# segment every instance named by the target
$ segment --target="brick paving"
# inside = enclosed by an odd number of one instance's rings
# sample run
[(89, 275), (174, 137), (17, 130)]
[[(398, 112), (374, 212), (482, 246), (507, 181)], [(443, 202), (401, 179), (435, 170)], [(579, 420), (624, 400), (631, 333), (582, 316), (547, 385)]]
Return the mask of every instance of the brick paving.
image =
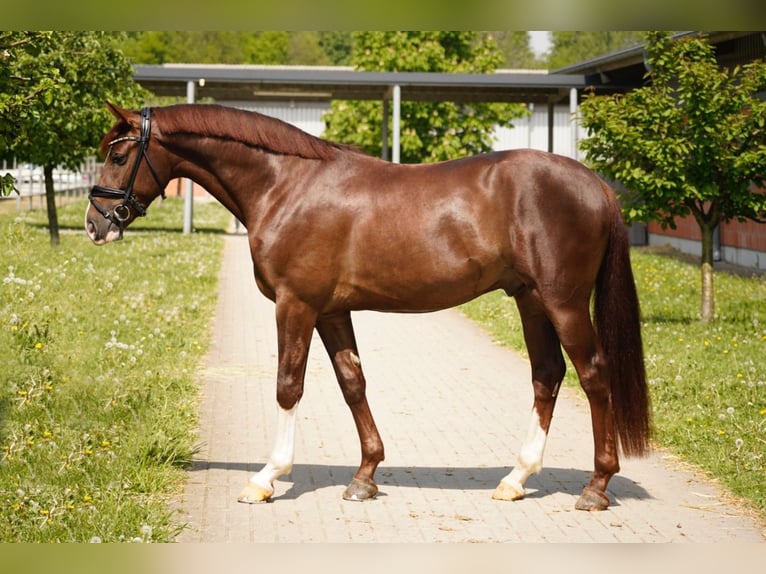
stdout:
[(513, 465), (527, 429), (532, 400), (528, 362), (515, 353), (494, 343), (486, 333), (454, 309), (420, 316), (361, 312), (353, 315), (362, 363), (368, 383), (368, 398), (386, 448), (386, 458), (375, 475), (381, 491), (376, 500), (359, 503), (342, 501), (341, 494), (355, 471), (361, 455), (355, 428), (319, 339), (313, 341), (299, 414), (294, 471), (276, 482), (273, 501), (255, 506), (236, 503), (236, 496), (247, 481), (269, 458), (276, 425), (276, 332), (273, 304), (256, 290), (245, 236), (227, 236), (211, 347), (200, 375), (202, 388), (200, 442), (203, 447), (189, 473), (187, 488), (176, 504), (179, 521), (188, 525), (176, 540), (182, 542), (764, 542), (764, 527), (732, 505), (715, 485), (684, 469), (682, 464), (661, 450), (644, 459), (622, 460), (622, 471), (609, 482), (610, 509), (596, 514), (574, 511), (574, 504), (592, 469), (592, 438), (587, 404), (576, 392), (564, 388), (558, 401), (541, 474), (527, 480), (527, 497), (514, 503), (491, 500), (492, 490)]

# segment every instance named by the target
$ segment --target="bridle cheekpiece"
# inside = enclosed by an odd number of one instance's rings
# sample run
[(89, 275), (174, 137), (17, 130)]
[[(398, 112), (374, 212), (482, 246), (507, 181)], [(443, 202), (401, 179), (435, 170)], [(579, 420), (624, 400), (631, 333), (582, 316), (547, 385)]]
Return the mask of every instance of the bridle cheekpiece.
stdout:
[[(91, 204), (103, 217), (119, 228), (119, 239), (122, 239), (125, 223), (131, 217), (131, 208), (139, 218), (146, 215), (146, 208), (137, 199), (133, 190), (134, 183), (142, 158), (144, 158), (153, 176), (159, 187), (161, 196), (165, 198), (164, 189), (147, 153), (147, 148), (150, 140), (151, 122), (151, 110), (148, 106), (141, 110), (141, 127), (140, 136), (125, 136), (116, 139), (106, 144), (110, 147), (122, 141), (134, 141), (139, 143), (139, 149), (127, 185), (123, 190), (97, 185), (93, 186), (88, 197)], [(110, 212), (93, 199), (95, 198), (114, 199), (123, 199), (122, 203), (118, 205)]]

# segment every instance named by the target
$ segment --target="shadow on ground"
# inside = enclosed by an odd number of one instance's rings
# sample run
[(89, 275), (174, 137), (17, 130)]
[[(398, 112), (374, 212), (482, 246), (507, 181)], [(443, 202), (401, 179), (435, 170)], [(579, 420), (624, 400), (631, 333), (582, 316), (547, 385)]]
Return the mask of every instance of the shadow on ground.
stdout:
[[(511, 469), (507, 467), (396, 467), (380, 466), (375, 476), (380, 490), (378, 496), (382, 497), (398, 488), (410, 488), (460, 490), (486, 490), (491, 492)], [(281, 477), (280, 481), (292, 483), (288, 490), (274, 499), (293, 500), (306, 493), (328, 487), (348, 485), (357, 469), (351, 466), (303, 464), (296, 464), (290, 474)], [(575, 469), (550, 467), (542, 470), (540, 474), (531, 476), (526, 483), (526, 498), (540, 498), (553, 493), (564, 493), (578, 496), (591, 477), (592, 472)], [(628, 477), (617, 475), (611, 479), (608, 490), (613, 505), (619, 505), (619, 499), (648, 499), (652, 496), (642, 487)], [(218, 469), (254, 473), (262, 467), (264, 463), (246, 463), (211, 461), (193, 461), (190, 472), (212, 469)]]

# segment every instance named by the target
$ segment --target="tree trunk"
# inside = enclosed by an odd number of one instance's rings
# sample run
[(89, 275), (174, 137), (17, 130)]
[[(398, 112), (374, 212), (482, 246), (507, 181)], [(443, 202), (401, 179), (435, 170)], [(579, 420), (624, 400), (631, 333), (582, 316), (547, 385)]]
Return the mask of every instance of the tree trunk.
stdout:
[(700, 225), (702, 242), (701, 265), (701, 310), (700, 317), (703, 322), (708, 323), (713, 320), (715, 311), (713, 253), (713, 235), (714, 227), (709, 224)]
[(60, 243), (59, 234), (59, 227), (57, 215), (57, 210), (55, 200), (55, 194), (53, 178), (53, 166), (47, 165), (44, 168), (45, 187), (46, 193), (47, 212), (48, 216), (51, 246), (58, 247)]

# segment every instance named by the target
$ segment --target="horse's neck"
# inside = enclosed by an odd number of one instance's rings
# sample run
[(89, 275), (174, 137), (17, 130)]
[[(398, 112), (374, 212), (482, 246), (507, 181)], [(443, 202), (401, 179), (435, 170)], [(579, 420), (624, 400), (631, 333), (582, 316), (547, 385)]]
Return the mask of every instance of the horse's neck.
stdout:
[(172, 177), (183, 177), (193, 180), (207, 191), (242, 222), (246, 224), (246, 217), (263, 188), (274, 179), (274, 164), (284, 160), (278, 156), (274, 156), (265, 152), (248, 149), (247, 167), (242, 166), (241, 153), (228, 153), (224, 150), (201, 139), (197, 141), (186, 137), (183, 141), (173, 142), (172, 150), (180, 158)]

